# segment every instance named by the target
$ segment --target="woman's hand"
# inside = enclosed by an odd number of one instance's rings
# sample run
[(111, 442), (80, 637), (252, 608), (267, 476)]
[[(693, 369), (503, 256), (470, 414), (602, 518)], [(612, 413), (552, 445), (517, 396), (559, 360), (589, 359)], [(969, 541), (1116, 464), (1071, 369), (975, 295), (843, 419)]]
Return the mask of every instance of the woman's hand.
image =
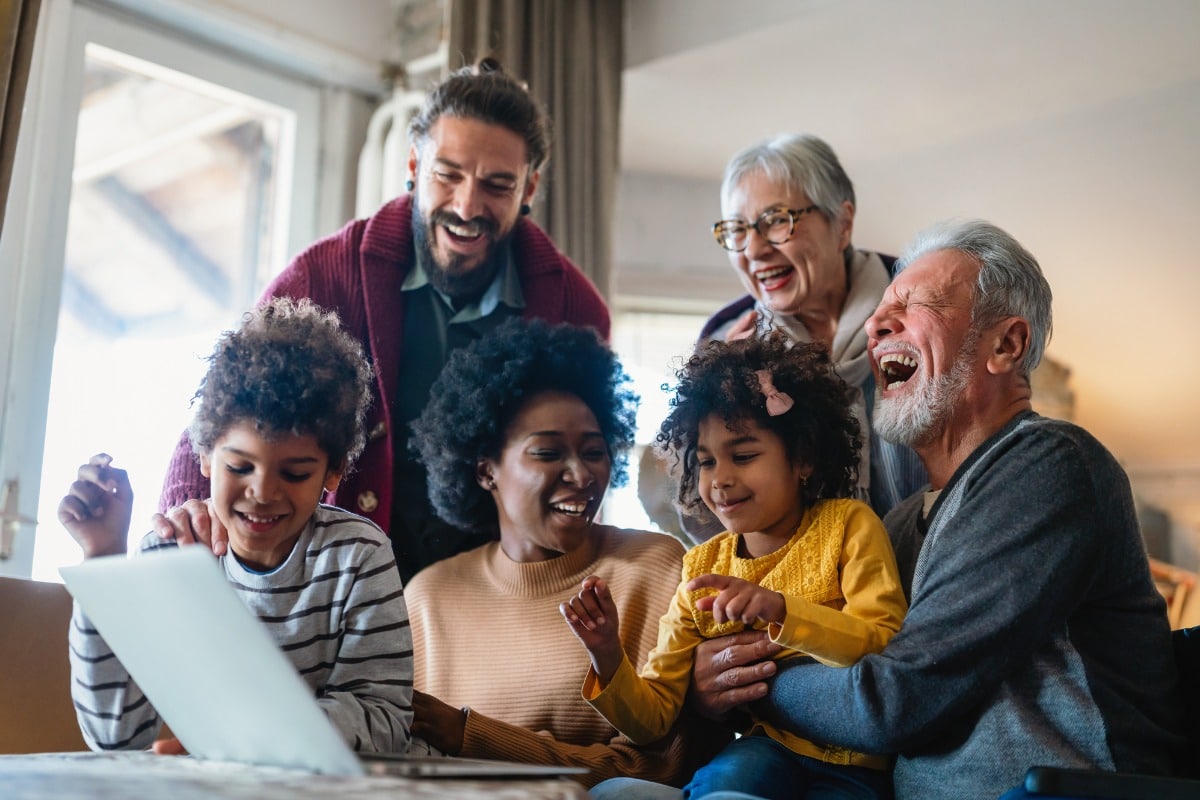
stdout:
[(453, 707), (430, 695), (414, 690), (412, 703), (414, 712), (412, 727), (412, 734), (423, 739), (431, 745), (447, 755), (459, 755), (463, 747), (467, 714), (467, 710)]

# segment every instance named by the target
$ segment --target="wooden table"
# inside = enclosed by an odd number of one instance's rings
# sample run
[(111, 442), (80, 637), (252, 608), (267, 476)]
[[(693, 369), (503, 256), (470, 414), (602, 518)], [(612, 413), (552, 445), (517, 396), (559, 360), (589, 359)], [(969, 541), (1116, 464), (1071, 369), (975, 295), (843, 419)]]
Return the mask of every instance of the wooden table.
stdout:
[(534, 779), (470, 779), (328, 776), (283, 769), (155, 755), (145, 752), (67, 753), (0, 756), (0, 794), (6, 800), (127, 800), (131, 798), (165, 798), (172, 800), (306, 800), (320, 798), (355, 800), (458, 798), (468, 800), (583, 800), (588, 796), (580, 783), (564, 778)]

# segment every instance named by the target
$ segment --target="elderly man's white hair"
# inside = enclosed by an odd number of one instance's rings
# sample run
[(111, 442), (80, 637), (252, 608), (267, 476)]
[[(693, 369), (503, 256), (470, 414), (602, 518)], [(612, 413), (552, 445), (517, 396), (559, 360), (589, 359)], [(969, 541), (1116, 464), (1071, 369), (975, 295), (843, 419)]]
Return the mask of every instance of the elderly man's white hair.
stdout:
[(973, 298), (972, 323), (974, 330), (979, 331), (1008, 316), (1020, 316), (1029, 322), (1031, 335), (1028, 350), (1021, 362), (1022, 374), (1027, 377), (1039, 364), (1052, 332), (1052, 292), (1036, 259), (1010, 235), (995, 225), (980, 219), (941, 221), (917, 234), (899, 258), (896, 267), (897, 273), (922, 256), (940, 250), (958, 250), (974, 258), (980, 265)]

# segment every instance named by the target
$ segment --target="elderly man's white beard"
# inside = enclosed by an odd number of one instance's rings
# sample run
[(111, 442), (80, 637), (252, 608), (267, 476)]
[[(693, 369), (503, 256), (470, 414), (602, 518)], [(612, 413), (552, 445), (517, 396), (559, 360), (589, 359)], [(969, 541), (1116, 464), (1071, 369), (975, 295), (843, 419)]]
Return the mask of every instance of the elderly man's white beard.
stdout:
[(915, 447), (933, 440), (941, 431), (959, 399), (969, 385), (972, 375), (972, 364), (979, 337), (973, 332), (964, 342), (949, 373), (928, 381), (915, 375), (911, 380), (921, 380), (916, 388), (899, 397), (884, 398), (881, 387), (876, 386), (872, 426), (878, 435), (892, 443)]

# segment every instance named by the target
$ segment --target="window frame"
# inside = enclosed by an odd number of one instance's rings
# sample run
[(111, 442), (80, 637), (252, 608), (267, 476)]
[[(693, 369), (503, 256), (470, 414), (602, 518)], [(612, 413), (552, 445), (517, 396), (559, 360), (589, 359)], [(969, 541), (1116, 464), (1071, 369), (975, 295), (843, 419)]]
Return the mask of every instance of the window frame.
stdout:
[[(45, 0), (39, 22), (10, 192), (0, 239), (0, 285), (14, 289), (0, 293), (0, 317), (12, 322), (0, 328), (0, 495), (10, 480), (19, 482), (17, 510), (22, 517), (33, 520), (37, 511), (53, 357), (63, 280), (66, 237), (76, 139), (76, 114), (80, 104), (86, 44), (93, 43), (217, 85), (236, 87), (237, 93), (262, 99), (264, 104), (291, 111), (293, 121), (283, 138), (290, 141), (291, 186), (281, 186), (276, 221), (286, 232), (286, 246), (273, 264), (259, 266), (259, 274), (252, 277), (256, 293), (297, 252), (316, 238), (319, 195), (322, 90), (317, 84), (286, 76), (217, 48), (184, 40), (179, 34), (73, 0)], [(27, 577), (31, 574), (36, 528), (25, 522), (17, 530), (10, 558), (0, 561), (0, 575)], [(40, 526), (57, 525), (57, 520), (38, 520)]]

